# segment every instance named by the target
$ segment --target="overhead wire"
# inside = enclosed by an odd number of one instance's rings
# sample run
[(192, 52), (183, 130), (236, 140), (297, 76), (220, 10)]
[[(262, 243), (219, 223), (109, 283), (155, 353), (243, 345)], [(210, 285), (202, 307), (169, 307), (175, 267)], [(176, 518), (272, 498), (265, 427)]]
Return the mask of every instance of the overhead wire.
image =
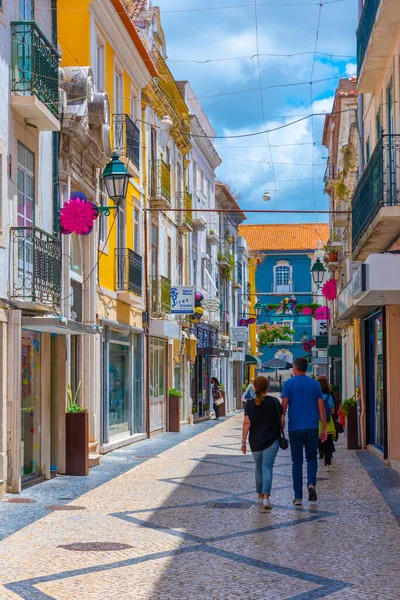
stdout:
[[(316, 55), (318, 43), (320, 26), (321, 21), (322, 9), (323, 5), (321, 1), (318, 12), (317, 26), (315, 40), (315, 44), (312, 65), (310, 81), (310, 109), (312, 113), (313, 107), (313, 81), (316, 59)], [(311, 132), (313, 145), (312, 148), (313, 176), (313, 182), (312, 187), (313, 195), (313, 199), (316, 210), (317, 206), (315, 194), (315, 185), (314, 181), (315, 171), (315, 147), (314, 143), (315, 137), (314, 123), (314, 119), (315, 118), (311, 117)], [(318, 222), (317, 213), (316, 218)]]
[(257, 0), (254, 0), (255, 27), (256, 46), (257, 58), (257, 65), (260, 95), (261, 110), (262, 120), (264, 126), (266, 138), (270, 159), (270, 165), (272, 173), (274, 184), (274, 191), (276, 194), (276, 183), (275, 170), (273, 161), (272, 150), (270, 145), (270, 141), (267, 129), (265, 114), (263, 93), (262, 80), (260, 60), (259, 53), (259, 42), (258, 19)]

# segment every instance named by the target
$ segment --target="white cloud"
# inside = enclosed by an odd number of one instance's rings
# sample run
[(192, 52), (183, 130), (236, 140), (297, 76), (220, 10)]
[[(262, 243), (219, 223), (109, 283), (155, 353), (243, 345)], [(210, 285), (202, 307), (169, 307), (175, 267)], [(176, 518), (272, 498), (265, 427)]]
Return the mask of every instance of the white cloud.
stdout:
[(350, 77), (355, 75), (357, 71), (357, 67), (355, 63), (349, 62), (346, 66), (345, 71), (347, 76)]

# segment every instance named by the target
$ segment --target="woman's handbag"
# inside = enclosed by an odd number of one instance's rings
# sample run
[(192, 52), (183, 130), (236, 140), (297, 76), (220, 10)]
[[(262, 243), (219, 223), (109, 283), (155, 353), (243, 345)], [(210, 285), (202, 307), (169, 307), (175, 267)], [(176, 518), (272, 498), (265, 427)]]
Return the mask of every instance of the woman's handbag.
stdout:
[(221, 395), (220, 397), (214, 400), (215, 405), (218, 406), (219, 406), (224, 403), (224, 399)]
[(334, 419), (333, 422), (334, 422), (334, 426), (336, 431), (336, 434), (343, 433), (344, 431), (344, 429), (341, 423), (338, 421)]
[(278, 405), (277, 403), (277, 408), (278, 418), (280, 426), (280, 428), (279, 447), (283, 450), (284, 450), (288, 449), (289, 445), (288, 440), (286, 439), (282, 424), (281, 416)]

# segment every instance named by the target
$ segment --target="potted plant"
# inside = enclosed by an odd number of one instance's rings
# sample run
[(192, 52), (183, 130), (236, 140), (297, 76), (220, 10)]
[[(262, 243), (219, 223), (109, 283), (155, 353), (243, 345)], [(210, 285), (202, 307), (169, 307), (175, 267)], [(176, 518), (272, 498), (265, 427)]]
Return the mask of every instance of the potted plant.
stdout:
[(342, 404), (342, 409), (347, 421), (347, 449), (359, 449), (358, 438), (357, 408), (357, 402), (354, 396), (351, 397), (344, 400)]
[(226, 395), (224, 383), (220, 385), (221, 389), (221, 394), (224, 400), (224, 402), (223, 403), (219, 405), (219, 409), (220, 417), (225, 417), (226, 415)]
[(71, 386), (68, 382), (67, 389), (67, 401), (68, 399), (66, 414), (66, 474), (76, 476), (87, 476), (89, 473), (89, 437), (88, 414), (87, 410), (78, 404), (78, 396), (81, 386), (80, 381), (74, 395)]
[(194, 415), (198, 413), (198, 407), (197, 405), (193, 405), (192, 408), (192, 415)]
[(180, 400), (183, 396), (183, 392), (174, 388), (169, 388), (168, 393), (168, 417), (169, 415), (168, 424), (168, 431), (173, 432), (180, 432)]

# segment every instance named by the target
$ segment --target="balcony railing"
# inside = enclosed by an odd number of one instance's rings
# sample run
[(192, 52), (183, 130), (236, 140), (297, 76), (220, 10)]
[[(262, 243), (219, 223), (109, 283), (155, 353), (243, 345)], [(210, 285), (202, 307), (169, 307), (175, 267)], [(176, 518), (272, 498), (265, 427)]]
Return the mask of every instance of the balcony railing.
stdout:
[(141, 256), (140, 256), (130, 249), (121, 249), (117, 248), (115, 251), (116, 261), (116, 290), (118, 291), (131, 292), (138, 296), (142, 296), (142, 268), (143, 260)]
[(219, 263), (228, 263), (229, 265), (230, 259), (230, 247), (229, 242), (225, 239), (221, 239), (219, 245), (218, 252), (218, 256), (217, 258)]
[(17, 227), (11, 229), (12, 265), (12, 281), (11, 298), (21, 302), (29, 302), (56, 306), (60, 306), (61, 290), (61, 257), (62, 253), (60, 240), (35, 227)]
[(119, 156), (126, 157), (138, 170), (140, 167), (140, 131), (139, 129), (127, 114), (114, 114), (113, 119), (114, 151), (118, 152)]
[(400, 202), (400, 135), (382, 135), (358, 184), (353, 196), (352, 205), (352, 238), (353, 250), (382, 206), (398, 206)]
[(242, 286), (243, 284), (243, 270), (242, 263), (240, 262), (235, 265), (235, 267), (233, 275), (233, 283), (237, 285), (238, 286)]
[(35, 95), (57, 118), (59, 114), (58, 78), (59, 56), (58, 52), (46, 38), (34, 21), (11, 22), (12, 40), (12, 60), (11, 83), (11, 92), (21, 95)]
[(158, 80), (158, 86), (163, 93), (168, 99), (175, 113), (180, 119), (180, 129), (186, 136), (190, 136), (189, 110), (176, 83), (176, 82), (165, 61), (158, 51), (151, 51), (151, 57), (157, 69), (159, 75)]
[(163, 276), (159, 276), (161, 277), (151, 280), (151, 312), (153, 316), (161, 316), (164, 314), (171, 314), (171, 281)]
[(177, 208), (182, 209), (177, 213), (177, 223), (178, 227), (190, 229), (192, 228), (193, 219), (192, 212), (192, 198), (190, 194), (186, 191), (177, 193)]
[(357, 31), (357, 70), (359, 74), (361, 71), (368, 45), (370, 37), (381, 1), (382, 0), (365, 0), (362, 14), (359, 23)]
[(171, 207), (171, 176), (170, 167), (161, 159), (151, 162), (150, 163), (150, 195), (152, 201), (160, 201)]

